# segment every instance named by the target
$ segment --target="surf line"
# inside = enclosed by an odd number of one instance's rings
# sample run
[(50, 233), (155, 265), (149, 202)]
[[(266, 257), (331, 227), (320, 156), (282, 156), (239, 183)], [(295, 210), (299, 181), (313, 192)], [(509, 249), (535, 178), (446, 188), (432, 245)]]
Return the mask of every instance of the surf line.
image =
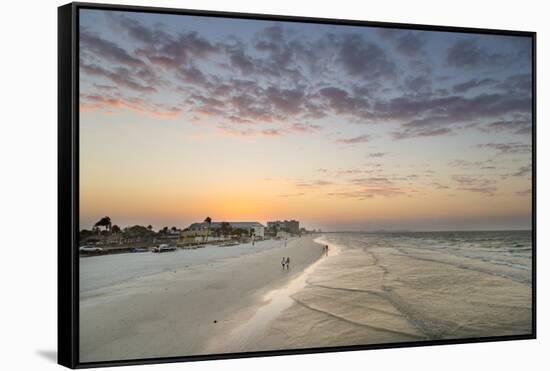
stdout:
[[(324, 260), (322, 256), (311, 264), (299, 275), (284, 286), (273, 290), (264, 295), (263, 300), (267, 303), (259, 308), (256, 312), (247, 322), (233, 330), (229, 335), (230, 343), (232, 347), (236, 344), (242, 348), (246, 346), (253, 340), (254, 336), (261, 333), (268, 327), (269, 323), (279, 316), (282, 312), (293, 304), (293, 300), (291, 296), (299, 292), (307, 286), (307, 280), (309, 276)], [(335, 244), (331, 244), (324, 239), (324, 235), (313, 239), (316, 243), (329, 246), (328, 256), (333, 256), (338, 255), (341, 251), (341, 247)]]

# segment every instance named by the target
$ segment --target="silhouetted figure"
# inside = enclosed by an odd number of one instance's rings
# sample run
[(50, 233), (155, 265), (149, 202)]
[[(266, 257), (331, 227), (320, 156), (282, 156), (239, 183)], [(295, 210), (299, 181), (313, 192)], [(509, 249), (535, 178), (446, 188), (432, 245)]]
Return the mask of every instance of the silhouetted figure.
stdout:
[(281, 261), (282, 268), (284, 271), (286, 263), (286, 259), (284, 256)]
[(287, 257), (286, 260), (286, 269), (289, 270), (290, 261), (290, 257)]
[(327, 244), (325, 247), (325, 255), (328, 256), (328, 253), (329, 247)]

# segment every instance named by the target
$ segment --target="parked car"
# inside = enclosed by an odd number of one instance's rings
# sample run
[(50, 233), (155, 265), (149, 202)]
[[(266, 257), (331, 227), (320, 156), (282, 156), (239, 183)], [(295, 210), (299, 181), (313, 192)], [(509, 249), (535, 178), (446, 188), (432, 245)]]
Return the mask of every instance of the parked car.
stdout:
[(169, 246), (168, 244), (161, 244), (157, 247), (152, 248), (152, 252), (157, 253), (167, 252), (171, 251), (175, 251), (177, 248), (173, 246)]
[(90, 246), (81, 246), (79, 249), (80, 252), (101, 252), (104, 250), (100, 247)]

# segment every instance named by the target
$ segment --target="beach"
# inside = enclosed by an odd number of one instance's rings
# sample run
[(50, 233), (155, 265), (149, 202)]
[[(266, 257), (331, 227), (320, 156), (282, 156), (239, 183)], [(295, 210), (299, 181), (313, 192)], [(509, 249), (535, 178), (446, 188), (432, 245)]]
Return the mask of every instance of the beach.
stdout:
[[(134, 261), (119, 269), (118, 279), (104, 279), (100, 288), (90, 284), (81, 295), (81, 361), (85, 361), (226, 353), (431, 340), (526, 334), (531, 333), (531, 241), (528, 233), (451, 234), (376, 234), (343, 233), (306, 236), (289, 240), (286, 247), (282, 241), (264, 241), (254, 246), (235, 246), (233, 251), (220, 247), (162, 254), (163, 264), (146, 264), (145, 275), (137, 275), (139, 263)], [(108, 261), (124, 255), (85, 258), (85, 265), (91, 262), (97, 266), (84, 267), (83, 272), (96, 271), (99, 266), (115, 269), (119, 261)], [(279, 263), (284, 255), (292, 257), (289, 271), (284, 271)], [(151, 255), (133, 254), (130, 259), (149, 259)], [(329, 245), (328, 257), (323, 250), (325, 244)]]
[[(265, 303), (264, 296), (273, 290), (286, 284), (302, 273), (304, 269), (322, 257), (322, 246), (312, 241), (315, 236), (290, 238), (286, 243), (282, 240), (271, 240), (229, 247), (212, 247), (159, 254), (144, 253), (122, 254), (81, 258), (80, 343), (80, 355), (82, 363), (101, 360), (180, 356), (209, 353), (210, 344), (217, 339), (226, 338), (228, 333), (251, 318)], [(291, 256), (291, 263), (288, 271), (283, 270), (280, 263), (283, 256)], [(242, 344), (238, 351), (245, 351), (249, 344)]]

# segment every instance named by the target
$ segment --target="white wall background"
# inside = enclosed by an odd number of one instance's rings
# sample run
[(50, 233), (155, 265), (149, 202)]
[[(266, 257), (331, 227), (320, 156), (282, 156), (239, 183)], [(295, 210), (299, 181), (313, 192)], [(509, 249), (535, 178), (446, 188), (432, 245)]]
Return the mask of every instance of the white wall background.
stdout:
[[(0, 84), (1, 107), (0, 124), (0, 313), (0, 368), (7, 370), (39, 370), (60, 369), (55, 363), (56, 339), (56, 124), (56, 58), (57, 6), (64, 4), (58, 0), (12, 1), (3, 1), (0, 24), (1, 75)], [(291, 15), (442, 25), (526, 30), (538, 32), (538, 227), (538, 289), (539, 336), (538, 340), (325, 354), (130, 367), (126, 369), (182, 370), (197, 371), (215, 368), (219, 370), (282, 370), (299, 368), (325, 370), (460, 370), (495, 369), (502, 370), (543, 369), (543, 362), (548, 360), (544, 353), (550, 349), (548, 313), (548, 282), (546, 245), (550, 240), (547, 224), (550, 186), (548, 167), (550, 146), (543, 143), (550, 141), (550, 131), (546, 123), (547, 89), (550, 85), (547, 69), (550, 64), (550, 25), (544, 0), (453, 0), (379, 0), (363, 1), (351, 0), (323, 1), (271, 0), (267, 1), (227, 0), (157, 0), (119, 1), (126, 4)]]

